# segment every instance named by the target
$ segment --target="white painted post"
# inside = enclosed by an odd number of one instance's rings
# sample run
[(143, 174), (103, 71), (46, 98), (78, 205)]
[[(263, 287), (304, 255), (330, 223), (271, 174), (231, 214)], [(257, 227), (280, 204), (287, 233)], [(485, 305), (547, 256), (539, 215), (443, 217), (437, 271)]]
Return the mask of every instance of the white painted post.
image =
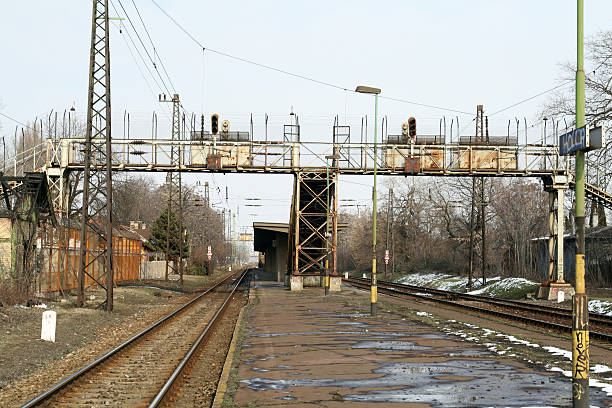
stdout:
[(41, 339), (45, 341), (55, 342), (56, 322), (56, 311), (44, 311), (42, 317)]
[(345, 274), (345, 279), (348, 279), (349, 275), (348, 271), (347, 273), (346, 271), (345, 273), (344, 276)]

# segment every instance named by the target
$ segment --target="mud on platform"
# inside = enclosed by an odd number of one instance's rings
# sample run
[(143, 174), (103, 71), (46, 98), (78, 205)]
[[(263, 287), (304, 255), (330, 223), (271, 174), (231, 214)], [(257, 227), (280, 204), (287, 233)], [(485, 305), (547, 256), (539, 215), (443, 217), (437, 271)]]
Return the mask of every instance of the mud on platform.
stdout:
[[(387, 406), (399, 407), (548, 406), (571, 406), (570, 380), (557, 373), (547, 372), (525, 362), (502, 357), (481, 344), (469, 343), (414, 319), (381, 312), (378, 319), (369, 318), (368, 296), (350, 290), (324, 298), (321, 289), (309, 289), (299, 293), (289, 292), (285, 287), (265, 284), (254, 288), (259, 301), (249, 315), (238, 371), (238, 389), (233, 398), (237, 406), (246, 407), (282, 406), (297, 407), (356, 407)], [(608, 407), (612, 401), (604, 392), (591, 388), (591, 405)]]

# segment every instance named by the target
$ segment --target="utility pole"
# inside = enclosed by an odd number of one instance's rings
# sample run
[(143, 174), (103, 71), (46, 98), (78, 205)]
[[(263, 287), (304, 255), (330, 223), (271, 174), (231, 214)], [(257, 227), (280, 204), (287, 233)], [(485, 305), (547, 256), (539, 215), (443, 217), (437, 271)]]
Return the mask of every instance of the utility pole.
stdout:
[[(388, 202), (387, 217), (387, 229), (386, 233), (385, 254), (389, 254), (389, 245), (390, 225), (390, 214), (392, 210), (393, 206), (392, 205), (392, 199), (393, 189), (389, 188)], [(385, 281), (387, 278), (388, 266), (388, 262), (389, 261), (385, 260), (385, 264), (384, 277)]]
[(483, 284), (484, 286), (486, 283), (486, 217), (486, 213), (485, 178), (481, 176), (480, 181), (480, 209), (481, 232), (481, 270), (482, 274)]
[(473, 285), (473, 269), (474, 247), (474, 229), (475, 207), (475, 200), (476, 180), (473, 176), (472, 179), (471, 202), (470, 224), (469, 253), (469, 260), (468, 283), (468, 289), (471, 290)]
[[(474, 257), (475, 253), (474, 249), (475, 243), (475, 239), (474, 235), (475, 231), (475, 209), (476, 203), (475, 199), (476, 193), (476, 179), (473, 175), (472, 179), (471, 202), (470, 222), (469, 255), (468, 287), (470, 291), (473, 285), (474, 267)], [(477, 142), (483, 142), (483, 105), (477, 105), (477, 110), (475, 134), (474, 141)], [(474, 152), (470, 150), (470, 170), (474, 171)], [(482, 216), (482, 210), (478, 213)], [(482, 178), (480, 184), (482, 188)], [(483, 193), (481, 189), (481, 196)], [(483, 277), (484, 275), (484, 268), (483, 270)], [(484, 266), (484, 259), (483, 261), (482, 260)]]
[[(82, 204), (81, 237), (79, 251), (79, 260), (77, 306), (82, 307), (84, 303), (85, 274), (106, 290), (106, 311), (111, 312), (113, 308), (113, 286), (114, 282), (113, 269), (112, 196), (111, 104), (110, 83), (110, 58), (108, 0), (93, 0), (92, 23), (89, 75), (87, 122), (85, 145), (83, 193)], [(97, 250), (98, 246), (97, 242), (106, 242), (102, 250)], [(93, 270), (102, 268), (102, 273), (95, 277)], [(101, 281), (100, 277), (106, 274), (106, 287)], [(89, 251), (90, 246), (97, 249)]]
[[(584, 172), (585, 160), (585, 151), (577, 151), (575, 160), (576, 174), (575, 184), (576, 210), (575, 216), (577, 231), (577, 240), (575, 274), (575, 294), (572, 299), (573, 318), (572, 337), (572, 401), (575, 408), (584, 408), (589, 407), (589, 337), (588, 314), (588, 300), (585, 289), (585, 215), (584, 211), (585, 195), (585, 176)], [(577, 0), (577, 59), (576, 82), (576, 129), (585, 125), (585, 96), (584, 92), (585, 82), (583, 55), (584, 39), (583, 24), (584, 0)]]
[(172, 233), (171, 217), (170, 215), (176, 211), (178, 227), (178, 259), (174, 266), (174, 270), (178, 273), (181, 285), (183, 282), (183, 221), (182, 178), (180, 168), (182, 161), (180, 144), (175, 142), (181, 141), (181, 130), (180, 99), (178, 94), (174, 94), (171, 100), (167, 100), (164, 95), (163, 99), (160, 97), (159, 101), (172, 103), (172, 132), (171, 137), (173, 142), (170, 147), (170, 167), (178, 171), (169, 171), (166, 178), (168, 191), (167, 208), (166, 254), (166, 261), (165, 280), (168, 281), (168, 274), (170, 266), (171, 237)]
[(391, 192), (391, 211), (392, 215), (391, 226), (391, 265), (392, 263), (391, 272), (393, 276), (395, 273), (395, 253), (394, 248), (395, 250), (394, 230), (393, 226), (394, 220), (394, 194), (392, 189)]

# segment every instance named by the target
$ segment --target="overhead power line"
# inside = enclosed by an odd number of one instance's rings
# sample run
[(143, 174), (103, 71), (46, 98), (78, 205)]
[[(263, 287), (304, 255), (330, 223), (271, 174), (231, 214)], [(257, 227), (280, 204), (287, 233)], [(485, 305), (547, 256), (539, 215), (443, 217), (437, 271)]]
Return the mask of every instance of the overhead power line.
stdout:
[(150, 61), (158, 75), (162, 83), (165, 90), (170, 95), (174, 92), (170, 92), (170, 91), (163, 78), (159, 72), (157, 65), (155, 61), (151, 56), (140, 35), (138, 31), (134, 25), (130, 17), (122, 3), (121, 0), (117, 0), (127, 19), (129, 23), (137, 37), (145, 52)]
[(574, 82), (574, 80), (570, 80), (565, 82), (547, 90), (546, 90), (515, 103), (497, 111), (487, 116), (489, 116), (490, 117), (505, 111), (521, 104), (529, 101), (545, 94), (553, 91)]
[[(261, 63), (208, 47), (201, 42), (173, 17), (158, 4), (156, 0), (151, 0), (156, 7), (169, 19), (188, 37), (204, 51), (208, 51), (222, 56), (269, 70), (286, 75), (307, 81), (332, 88), (347, 92), (356, 92), (344, 86), (317, 79), (313, 77), (289, 71)], [(404, 99), (382, 96), (379, 97), (389, 100), (419, 106), (441, 110), (471, 115), (471, 113), (449, 108), (410, 101)]]
[(431, 108), (441, 110), (464, 114), (468, 115), (472, 115), (472, 113), (454, 109), (442, 107), (434, 105), (425, 104), (417, 102), (410, 101), (398, 98), (390, 97), (382, 95), (378, 96), (382, 99), (385, 99), (393, 101), (405, 103), (413, 105)]
[(36, 131), (36, 130), (20, 121), (16, 119), (1, 112), (0, 111), (0, 115), (26, 128), (31, 130)]
[(146, 25), (134, 0), (131, 1), (136, 11), (140, 21), (151, 44), (153, 51), (154, 56), (158, 59), (172, 89), (176, 92), (175, 87), (168, 73), (164, 63), (160, 56), (157, 52), (157, 48), (154, 43), (150, 35)]

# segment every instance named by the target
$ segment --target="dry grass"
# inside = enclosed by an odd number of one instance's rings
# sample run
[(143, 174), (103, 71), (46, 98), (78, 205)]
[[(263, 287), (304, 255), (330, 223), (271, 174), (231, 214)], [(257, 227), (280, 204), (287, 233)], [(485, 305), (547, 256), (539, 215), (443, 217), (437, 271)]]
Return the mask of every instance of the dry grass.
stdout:
[(26, 285), (9, 277), (0, 277), (0, 302), (3, 306), (7, 306), (25, 303), (29, 298), (29, 293)]

